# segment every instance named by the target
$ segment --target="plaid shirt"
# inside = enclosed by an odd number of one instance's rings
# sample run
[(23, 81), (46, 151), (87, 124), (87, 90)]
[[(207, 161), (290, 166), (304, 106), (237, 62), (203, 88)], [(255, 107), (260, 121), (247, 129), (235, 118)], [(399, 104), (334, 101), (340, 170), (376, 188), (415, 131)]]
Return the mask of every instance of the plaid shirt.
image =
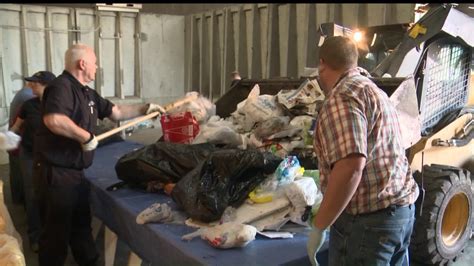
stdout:
[(412, 176), (403, 146), (397, 111), (385, 93), (367, 78), (361, 75), (357, 69), (349, 69), (341, 78), (333, 89), (320, 110), (314, 137), (314, 147), (319, 163), (322, 191), (325, 191), (332, 166), (338, 161), (353, 153), (362, 154), (366, 159), (366, 164), (362, 174), (362, 178), (354, 195), (346, 208), (346, 212), (353, 214), (370, 213), (387, 207), (391, 205), (405, 205), (414, 203), (419, 194), (417, 185)]

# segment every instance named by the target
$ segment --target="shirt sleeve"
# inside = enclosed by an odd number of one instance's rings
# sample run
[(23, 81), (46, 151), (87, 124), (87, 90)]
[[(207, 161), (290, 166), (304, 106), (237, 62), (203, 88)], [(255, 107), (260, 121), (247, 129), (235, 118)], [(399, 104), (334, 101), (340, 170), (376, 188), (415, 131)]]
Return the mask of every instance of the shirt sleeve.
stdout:
[(329, 101), (321, 116), (320, 133), (319, 139), (322, 143), (323, 151), (328, 161), (330, 168), (338, 161), (354, 153), (361, 154), (367, 157), (367, 122), (364, 111), (363, 102), (347, 94), (335, 94)]
[(43, 106), (43, 110), (44, 114), (59, 113), (71, 117), (73, 113), (73, 105), (74, 101), (71, 89), (56, 85), (47, 86), (44, 93), (43, 101), (44, 100)]
[(110, 116), (112, 113), (112, 109), (114, 105), (112, 102), (102, 97), (94, 90), (94, 94), (96, 106), (97, 106), (98, 114), (98, 118), (102, 120), (103, 119)]
[(25, 102), (21, 105), (18, 113), (18, 117), (24, 120), (26, 118), (27, 114), (27, 109), (28, 101)]

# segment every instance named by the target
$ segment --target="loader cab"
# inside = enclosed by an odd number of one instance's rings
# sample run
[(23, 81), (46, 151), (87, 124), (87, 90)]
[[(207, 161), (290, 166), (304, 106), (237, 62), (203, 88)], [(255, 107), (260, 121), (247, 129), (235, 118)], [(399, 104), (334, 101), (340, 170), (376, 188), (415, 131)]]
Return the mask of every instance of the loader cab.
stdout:
[(409, 28), (395, 49), (370, 71), (376, 84), (390, 95), (394, 88), (398, 89), (397, 82), (402, 83), (410, 77), (413, 81), (410, 90), (415, 93), (416, 101), (412, 107), (418, 112), (421, 138), (408, 149), (408, 162), (420, 189), (420, 195), (416, 203), (416, 220), (410, 246), (411, 259), (430, 264), (449, 264), (461, 255), (470, 238), (474, 221), (473, 175), (474, 171), (474, 117), (472, 80), (474, 35), (472, 33), (473, 18), (449, 5), (441, 5), (431, 9), (418, 21)]

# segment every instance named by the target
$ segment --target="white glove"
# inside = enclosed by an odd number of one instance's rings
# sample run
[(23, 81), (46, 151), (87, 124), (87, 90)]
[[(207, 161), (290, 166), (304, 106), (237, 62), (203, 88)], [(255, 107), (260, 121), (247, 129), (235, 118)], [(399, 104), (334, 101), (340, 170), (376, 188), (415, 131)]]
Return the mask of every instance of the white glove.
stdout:
[(147, 115), (154, 112), (158, 112), (162, 113), (162, 114), (166, 112), (164, 108), (157, 104), (151, 103), (149, 103), (148, 110), (147, 108), (146, 115)]
[(307, 253), (310, 261), (313, 266), (319, 266), (319, 264), (316, 258), (316, 255), (319, 250), (324, 242), (325, 238), (325, 234), (326, 230), (321, 230), (315, 227), (311, 230), (311, 231), (308, 237), (307, 246)]
[(98, 142), (94, 134), (90, 133), (91, 136), (89, 140), (86, 142), (82, 144), (81, 144), (83, 152), (84, 151), (90, 151), (94, 150), (98, 146)]
[(8, 131), (4, 133), (2, 132), (0, 132), (0, 149), (3, 150), (12, 150), (17, 148), (21, 139), (21, 137), (13, 132), (12, 131)]

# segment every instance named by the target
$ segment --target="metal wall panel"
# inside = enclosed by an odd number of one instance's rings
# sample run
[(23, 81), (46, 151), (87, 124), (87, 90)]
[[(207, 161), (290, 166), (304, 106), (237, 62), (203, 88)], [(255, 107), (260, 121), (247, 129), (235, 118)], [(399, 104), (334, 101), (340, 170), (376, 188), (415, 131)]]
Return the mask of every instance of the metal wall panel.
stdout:
[[(414, 4), (337, 4), (247, 4), (188, 16), (189, 22), (187, 26), (191, 34), (186, 35), (186, 49), (190, 52), (186, 52), (186, 86), (186, 90), (198, 90), (213, 100), (218, 99), (230, 86), (229, 71), (233, 67), (228, 65), (228, 60), (240, 72), (242, 77), (251, 78), (288, 77), (298, 78), (303, 72), (305, 67), (314, 65), (316, 58), (308, 58), (308, 53), (314, 52), (316, 29), (321, 23), (332, 22), (352, 27), (414, 22)], [(226, 12), (233, 18), (228, 20), (232, 25), (221, 27), (222, 22), (218, 20), (219, 26), (212, 28), (214, 15), (225, 17)], [(225, 56), (221, 57), (220, 65), (225, 67), (221, 68), (220, 75), (213, 71), (216, 63), (213, 61), (216, 51), (225, 51)], [(225, 47), (217, 47), (213, 41), (214, 35), (229, 36), (224, 42), (218, 42)], [(214, 32), (210, 34), (210, 29), (219, 29), (218, 33)], [(216, 95), (216, 91), (220, 91), (221, 95)]]
[[(116, 72), (115, 68), (118, 67), (115, 65), (116, 57), (116, 48), (115, 44), (116, 42), (115, 38), (116, 28), (116, 17), (115, 13), (111, 12), (100, 12), (101, 14), (101, 64), (103, 67), (103, 79), (104, 87), (102, 91), (102, 96), (107, 97), (115, 97), (115, 78)], [(112, 67), (105, 67), (110, 66)]]
[(123, 42), (122, 41), (123, 46), (122, 50), (123, 58), (122, 70), (123, 88), (124, 97), (135, 96), (135, 67), (137, 63), (135, 59), (135, 42), (134, 38), (135, 34), (135, 30), (136, 14), (124, 14), (122, 18), (122, 24), (121, 22), (122, 30), (121, 35)]
[(51, 63), (51, 67), (49, 68), (53, 73), (57, 75), (61, 74), (64, 69), (64, 60), (65, 52), (69, 46), (69, 38), (67, 30), (68, 30), (69, 9), (48, 8), (47, 12), (49, 17), (50, 22), (49, 24), (52, 29), (51, 33), (50, 49), (51, 53), (50, 57)]
[[(184, 16), (161, 15), (151, 14), (141, 14), (141, 31), (146, 34), (142, 37), (142, 65), (143, 97), (150, 101), (156, 101), (159, 103), (167, 103), (183, 96), (185, 92), (184, 71), (184, 51), (185, 47), (184, 30), (185, 19)], [(192, 71), (199, 71), (195, 69)]]
[(45, 31), (43, 30), (45, 27), (45, 16), (46, 16), (44, 8), (34, 10), (33, 8), (25, 8), (26, 10), (25, 18), (27, 27), (32, 29), (26, 31), (26, 36), (28, 41), (26, 45), (27, 53), (29, 57), (28, 64), (28, 70), (27, 74), (30, 75), (37, 72), (42, 70), (47, 69), (46, 64), (46, 46)]

